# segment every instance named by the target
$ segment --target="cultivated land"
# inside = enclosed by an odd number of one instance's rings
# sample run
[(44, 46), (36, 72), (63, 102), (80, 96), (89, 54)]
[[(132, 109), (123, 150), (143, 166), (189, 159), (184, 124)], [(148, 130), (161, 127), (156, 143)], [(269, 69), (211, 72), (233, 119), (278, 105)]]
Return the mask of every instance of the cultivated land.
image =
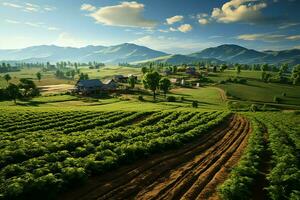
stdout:
[[(151, 93), (143, 89), (141, 83), (136, 84), (136, 89), (119, 95), (111, 95), (103, 98), (68, 95), (65, 92), (74, 85), (74, 80), (56, 78), (52, 72), (46, 72), (40, 82), (35, 75), (40, 69), (23, 69), (19, 72), (11, 72), (12, 82), (16, 83), (19, 78), (32, 78), (41, 90), (41, 96), (24, 101), (18, 100), (16, 105), (11, 101), (0, 101), (0, 199), (159, 199), (222, 199), (226, 200), (243, 199), (300, 199), (300, 175), (299, 171), (300, 125), (300, 87), (287, 84), (267, 83), (260, 80), (262, 72), (243, 70), (238, 76), (248, 81), (244, 84), (230, 82), (220, 82), (236, 76), (236, 71), (232, 70), (209, 74), (208, 78), (215, 82), (204, 83), (199, 87), (173, 87), (166, 95), (176, 97), (176, 102), (168, 102), (160, 92), (154, 102)], [(84, 67), (80, 71), (88, 74), (90, 78), (98, 78), (104, 81), (116, 74), (135, 74), (140, 80), (142, 75), (140, 68), (124, 67), (107, 67), (99, 69), (91, 69)], [(262, 112), (247, 112), (254, 103)], [(187, 76), (186, 74), (178, 73), (170, 78)], [(7, 82), (0, 78), (0, 85), (6, 87)], [(198, 108), (191, 107), (193, 100), (198, 102)], [(273, 102), (275, 95), (282, 100), (278, 103)], [(143, 95), (143, 100), (139, 100), (139, 95)], [(192, 77), (187, 81), (195, 81)], [(273, 112), (264, 112), (271, 109)]]

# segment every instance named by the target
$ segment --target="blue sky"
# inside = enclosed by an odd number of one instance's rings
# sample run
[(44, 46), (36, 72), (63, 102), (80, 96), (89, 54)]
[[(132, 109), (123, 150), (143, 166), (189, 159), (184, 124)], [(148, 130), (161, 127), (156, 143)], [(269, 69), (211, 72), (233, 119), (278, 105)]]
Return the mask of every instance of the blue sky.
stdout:
[(128, 42), (146, 46), (171, 53), (188, 53), (223, 44), (236, 44), (259, 50), (274, 50), (294, 48), (300, 48), (300, 0), (171, 0), (151, 0), (129, 1), (95, 0), (0, 0), (0, 49), (8, 49), (21, 48), (36, 45), (53, 45), (80, 47), (88, 45), (113, 45)]

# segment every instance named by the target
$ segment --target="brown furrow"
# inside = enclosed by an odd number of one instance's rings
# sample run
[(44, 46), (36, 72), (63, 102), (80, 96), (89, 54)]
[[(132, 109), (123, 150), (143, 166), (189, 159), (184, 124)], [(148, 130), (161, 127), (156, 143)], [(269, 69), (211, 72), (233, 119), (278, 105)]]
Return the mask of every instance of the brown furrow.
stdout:
[(176, 184), (174, 186), (169, 192), (164, 194), (161, 199), (179, 199), (193, 184), (197, 179), (198, 176), (202, 173), (206, 171), (219, 157), (223, 152), (227, 150), (227, 149), (235, 139), (232, 135), (236, 136), (239, 131), (240, 130), (244, 127), (245, 123), (242, 119), (242, 123), (241, 126), (239, 126), (237, 130), (235, 129), (231, 130), (217, 143), (212, 147), (209, 149), (205, 150), (205, 155), (200, 155), (199, 157), (201, 158), (200, 162), (196, 162), (194, 165), (196, 166), (192, 169), (187, 169), (187, 174), (183, 177), (180, 179), (183, 181), (180, 181)]
[[(240, 123), (238, 119), (237, 122), (234, 126), (229, 128), (230, 129), (225, 129), (224, 134), (214, 137), (215, 139), (212, 141), (210, 141), (212, 145), (209, 146), (205, 145), (204, 150), (204, 155), (200, 155), (200, 156), (195, 165), (195, 158), (194, 156), (189, 160), (176, 168), (171, 170), (170, 172), (171, 176), (170, 175), (166, 178), (167, 177), (163, 177), (167, 180), (162, 179), (158, 184), (159, 180), (153, 184), (157, 189), (153, 188), (149, 188), (150, 195), (147, 195), (144, 193), (139, 194), (140, 197), (141, 195), (141, 199), (159, 199), (168, 193), (166, 192), (170, 190), (176, 184), (180, 182), (196, 167), (197, 167), (197, 163), (198, 163), (202, 162), (205, 158), (207, 153), (206, 152), (208, 148), (211, 148), (216, 145), (215, 141), (221, 142), (220, 141), (220, 139), (225, 137), (223, 136), (231, 130), (236, 130), (240, 125)], [(194, 155), (199, 155), (199, 153), (195, 151)], [(178, 169), (181, 169), (181, 173), (178, 173)], [(157, 194), (155, 196), (154, 194), (156, 190)], [(167, 184), (166, 181), (170, 181)]]
[[(207, 149), (207, 145), (206, 145), (200, 149), (199, 144), (196, 145), (186, 151), (178, 153), (170, 158), (168, 158), (154, 165), (150, 168), (140, 172), (136, 170), (137, 177), (132, 179), (129, 183), (123, 185), (113, 190), (108, 193), (102, 195), (97, 199), (121, 199), (128, 198), (128, 196), (134, 196), (141, 190), (145, 187), (150, 184), (154, 181), (164, 173), (175, 167), (188, 160), (192, 156), (187, 156), (192, 153), (195, 154), (195, 149), (199, 149), (198, 151), (203, 151)], [(207, 141), (212, 142), (211, 138), (216, 136), (212, 134), (207, 134), (211, 136), (206, 138), (200, 143), (201, 144)], [(236, 117), (235, 115), (234, 120), (231, 121), (230, 128), (234, 124)], [(223, 130), (218, 133), (221, 134), (224, 130)], [(178, 155), (183, 158), (179, 159)], [(228, 126), (225, 130), (229, 129), (230, 129)]]
[(217, 161), (212, 164), (206, 171), (199, 176), (197, 180), (193, 185), (181, 198), (181, 199), (185, 200), (196, 199), (197, 197), (203, 189), (210, 181), (213, 177), (220, 169), (222, 165), (224, 165), (231, 156), (236, 150), (246, 136), (248, 132), (248, 122), (244, 131), (243, 131), (241, 135), (239, 135), (237, 139), (232, 143), (230, 145), (226, 150), (226, 151), (221, 154)]

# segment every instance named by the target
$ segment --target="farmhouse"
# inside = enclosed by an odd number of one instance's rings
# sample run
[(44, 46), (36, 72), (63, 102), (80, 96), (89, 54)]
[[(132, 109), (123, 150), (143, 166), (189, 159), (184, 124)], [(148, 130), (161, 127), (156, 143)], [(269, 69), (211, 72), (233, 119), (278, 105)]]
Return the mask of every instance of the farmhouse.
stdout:
[(104, 90), (113, 91), (117, 89), (118, 85), (118, 83), (113, 79), (111, 79), (107, 81), (106, 80), (105, 85), (104, 83), (102, 89)]
[(90, 80), (80, 80), (76, 83), (75, 87), (74, 92), (82, 94), (91, 94), (100, 92), (100, 91), (103, 86), (103, 84), (100, 80), (96, 79), (92, 79)]
[(75, 93), (87, 95), (90, 94), (94, 94), (99, 93), (102, 91), (113, 91), (117, 89), (118, 85), (114, 80), (109, 80), (105, 83), (102, 83), (100, 80), (96, 79), (92, 79), (90, 80), (80, 80), (76, 83), (74, 91)]
[(128, 77), (121, 75), (115, 75), (114, 78), (115, 81), (121, 83), (127, 82), (128, 81)]

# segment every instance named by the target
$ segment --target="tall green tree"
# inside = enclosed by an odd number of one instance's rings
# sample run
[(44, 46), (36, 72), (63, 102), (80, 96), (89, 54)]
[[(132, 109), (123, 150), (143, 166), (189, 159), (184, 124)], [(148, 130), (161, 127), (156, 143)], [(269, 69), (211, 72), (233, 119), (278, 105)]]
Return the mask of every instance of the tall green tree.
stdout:
[(144, 65), (141, 69), (142, 73), (145, 74), (148, 72), (148, 68), (145, 66)]
[(134, 89), (136, 82), (136, 78), (133, 76), (129, 76), (128, 79), (128, 84), (129, 84), (131, 89)]
[(24, 78), (22, 78), (21, 77), (20, 82), (18, 86), (20, 89), (24, 89), (24, 91), (23, 96), (25, 97), (29, 97), (38, 96), (39, 92), (35, 84), (32, 80)]
[(269, 65), (268, 64), (265, 64), (261, 65), (261, 71), (269, 71)]
[(170, 89), (171, 87), (171, 81), (167, 78), (166, 77), (161, 79), (160, 78), (159, 85), (160, 91), (161, 89), (164, 93), (165, 98), (167, 93)]
[(294, 67), (292, 73), (291, 78), (293, 82), (294, 86), (295, 85), (300, 83), (300, 64), (298, 64), (298, 65)]
[(76, 72), (75, 70), (71, 70), (71, 75), (72, 79), (74, 79)]
[(153, 93), (153, 98), (155, 101), (156, 97), (156, 91), (159, 87), (160, 76), (158, 72), (154, 71), (152, 72), (148, 72), (144, 75), (143, 80), (143, 84), (145, 88), (146, 89), (150, 89)]
[(79, 76), (79, 80), (88, 80), (89, 78), (88, 74), (86, 73), (87, 74), (81, 73)]
[(241, 65), (240, 64), (236, 64), (236, 66), (235, 66), (237, 74), (240, 74), (241, 72)]
[(172, 71), (175, 75), (177, 73), (177, 69), (178, 69), (176, 65), (172, 66)]
[(37, 72), (36, 75), (37, 79), (40, 81), (42, 77), (42, 74), (39, 72)]
[(7, 82), (7, 84), (10, 79), (11, 81), (11, 76), (9, 74), (5, 74), (4, 77), (4, 78)]
[(7, 86), (7, 91), (9, 98), (13, 100), (16, 105), (16, 100), (20, 95), (20, 90), (18, 86), (14, 84), (10, 83), (8, 87)]
[(279, 76), (281, 76), (288, 71), (288, 65), (287, 64), (283, 64), (282, 66), (281, 64), (278, 74), (279, 72)]

